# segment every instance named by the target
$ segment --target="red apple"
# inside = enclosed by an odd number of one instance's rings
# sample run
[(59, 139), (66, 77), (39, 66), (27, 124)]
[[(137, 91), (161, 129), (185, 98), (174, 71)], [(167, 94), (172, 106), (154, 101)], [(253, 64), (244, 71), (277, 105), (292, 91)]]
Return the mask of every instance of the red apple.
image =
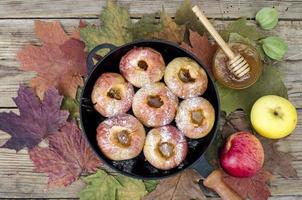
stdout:
[(237, 132), (229, 137), (226, 142), (221, 152), (220, 157), (220, 163), (223, 169), (229, 174), (233, 176), (240, 177), (250, 177), (257, 173), (262, 167), (264, 162), (264, 151), (262, 145), (258, 139), (254, 135), (247, 132)]

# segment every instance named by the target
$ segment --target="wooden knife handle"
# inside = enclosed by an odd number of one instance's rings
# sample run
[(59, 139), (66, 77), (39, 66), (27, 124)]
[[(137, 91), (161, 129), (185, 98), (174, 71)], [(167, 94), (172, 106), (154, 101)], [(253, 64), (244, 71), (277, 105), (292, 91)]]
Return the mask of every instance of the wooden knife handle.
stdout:
[(220, 197), (224, 200), (243, 200), (238, 194), (229, 187), (224, 182), (222, 179), (222, 174), (220, 170), (214, 170), (203, 182), (204, 185), (209, 188), (213, 190), (218, 193)]

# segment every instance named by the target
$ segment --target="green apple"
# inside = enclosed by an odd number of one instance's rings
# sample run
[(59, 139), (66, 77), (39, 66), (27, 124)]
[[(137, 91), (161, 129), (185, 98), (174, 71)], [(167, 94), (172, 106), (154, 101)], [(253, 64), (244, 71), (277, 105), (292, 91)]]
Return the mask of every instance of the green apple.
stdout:
[(282, 138), (288, 135), (295, 129), (297, 122), (297, 113), (296, 109), (291, 102), (284, 98), (279, 96), (273, 95), (267, 95), (258, 99), (254, 104), (251, 111), (251, 122), (255, 130), (261, 135), (267, 138), (276, 139)]

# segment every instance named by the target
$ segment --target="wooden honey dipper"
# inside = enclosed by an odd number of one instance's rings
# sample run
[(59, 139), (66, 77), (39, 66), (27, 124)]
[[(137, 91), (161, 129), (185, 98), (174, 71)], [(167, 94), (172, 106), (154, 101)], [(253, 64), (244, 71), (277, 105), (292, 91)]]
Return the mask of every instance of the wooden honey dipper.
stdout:
[(247, 74), (250, 70), (250, 68), (246, 60), (239, 54), (235, 54), (223, 39), (215, 29), (212, 25), (199, 8), (198, 6), (193, 6), (192, 10), (201, 22), (212, 36), (218, 44), (228, 57), (229, 59), (229, 63), (228, 67), (231, 72), (232, 73), (238, 78), (240, 78)]

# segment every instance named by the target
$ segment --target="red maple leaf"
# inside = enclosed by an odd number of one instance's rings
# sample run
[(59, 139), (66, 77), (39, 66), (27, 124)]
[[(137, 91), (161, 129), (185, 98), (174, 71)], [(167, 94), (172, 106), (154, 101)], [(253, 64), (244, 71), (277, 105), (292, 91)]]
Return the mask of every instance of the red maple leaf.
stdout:
[(42, 46), (27, 45), (17, 53), (17, 57), (21, 63), (21, 69), (25, 71), (37, 71), (38, 76), (31, 80), (30, 85), (34, 88), (39, 97), (42, 98), (44, 93), (49, 87), (54, 86), (58, 89), (60, 93), (66, 96), (75, 97), (78, 85), (83, 85), (83, 81), (82, 76), (86, 75), (86, 58), (87, 54), (84, 52), (85, 44), (79, 40), (75, 39), (79, 37), (78, 29), (70, 36), (68, 36), (63, 29), (58, 21), (52, 22), (42, 22), (38, 20), (35, 23), (35, 33), (42, 43)]
[(211, 75), (212, 73), (212, 69), (211, 71), (212, 65), (212, 61), (215, 53), (217, 49), (217, 45), (215, 44), (211, 44), (209, 41), (207, 36), (205, 35), (202, 36), (198, 33), (190, 30), (189, 40), (190, 44), (188, 44), (184, 42), (182, 42), (180, 46), (185, 49), (189, 51), (190, 51), (206, 65), (207, 70)]
[(78, 27), (76, 27), (74, 31), (71, 33), (70, 37), (72, 37), (72, 38), (80, 40), (80, 30), (81, 28), (85, 28), (87, 26), (86, 22), (81, 19), (80, 19)]
[(0, 113), (0, 129), (6, 132), (12, 136), (2, 147), (7, 148), (14, 149), (17, 151), (27, 146), (30, 149), (37, 145), (42, 139), (57, 132), (66, 122), (69, 113), (66, 111), (61, 111), (60, 108), (63, 97), (59, 95), (57, 90), (53, 87), (46, 91), (44, 96), (44, 100), (42, 101), (35, 95), (33, 90), (25, 87), (21, 85), (18, 91), (18, 96), (14, 100), (20, 111), (20, 116), (12, 112), (8, 113)]
[(270, 190), (267, 184), (271, 177), (270, 173), (264, 169), (260, 171), (255, 175), (251, 177), (245, 178), (240, 178), (231, 176), (225, 173), (224, 172), (223, 179), (234, 191), (236, 191), (242, 198), (246, 199), (255, 200), (267, 200), (270, 195)]
[(75, 123), (68, 122), (57, 134), (53, 135), (48, 138), (49, 142), (49, 147), (47, 148), (36, 147), (29, 152), (30, 158), (34, 163), (36, 173), (37, 172), (43, 172), (49, 174), (48, 187), (54, 187), (67, 186), (79, 178), (79, 176), (85, 174), (94, 172), (101, 164), (99, 160), (91, 149), (83, 135), (81, 131)]

